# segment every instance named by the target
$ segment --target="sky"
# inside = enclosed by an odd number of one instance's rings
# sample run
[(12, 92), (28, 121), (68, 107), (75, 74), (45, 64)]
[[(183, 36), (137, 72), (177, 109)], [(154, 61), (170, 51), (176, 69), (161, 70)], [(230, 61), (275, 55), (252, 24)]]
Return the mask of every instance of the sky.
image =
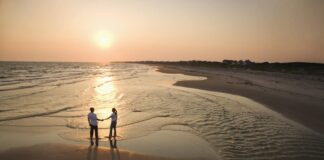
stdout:
[(127, 0), (42, 0), (0, 0), (0, 61), (83, 61), (96, 62), (154, 60), (166, 61), (191, 60), (223, 61), (223, 59), (244, 60), (248, 59), (259, 62), (291, 62), (296, 61), (324, 63), (324, 0)]

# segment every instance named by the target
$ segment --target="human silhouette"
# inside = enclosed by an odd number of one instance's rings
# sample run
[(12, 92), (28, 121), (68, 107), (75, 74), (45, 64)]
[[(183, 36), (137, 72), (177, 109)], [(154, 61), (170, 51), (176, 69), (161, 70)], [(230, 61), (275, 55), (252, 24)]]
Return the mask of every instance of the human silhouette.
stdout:
[(102, 120), (97, 118), (97, 116), (94, 112), (94, 108), (92, 106), (90, 109), (90, 113), (88, 115), (88, 121), (90, 128), (90, 142), (92, 146), (94, 144), (93, 139), (93, 132), (95, 132), (96, 144), (97, 147), (98, 145), (98, 122), (97, 122), (98, 120), (102, 121)]
[(111, 122), (109, 135), (109, 139), (110, 139), (112, 138), (112, 130), (114, 130), (114, 136), (113, 136), (115, 139), (117, 135), (116, 134), (117, 119), (117, 110), (114, 108), (112, 108), (112, 114), (107, 118), (103, 120), (105, 120), (111, 118)]

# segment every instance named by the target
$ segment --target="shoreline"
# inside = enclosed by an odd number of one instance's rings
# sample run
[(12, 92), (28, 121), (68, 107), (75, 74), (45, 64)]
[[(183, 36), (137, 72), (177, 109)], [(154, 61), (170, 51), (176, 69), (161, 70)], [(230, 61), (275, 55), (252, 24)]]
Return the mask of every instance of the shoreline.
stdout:
[(324, 123), (324, 107), (322, 107), (324, 100), (320, 95), (324, 95), (324, 88), (321, 88), (324, 82), (318, 82), (311, 80), (280, 73), (271, 73), (256, 71), (239, 71), (231, 69), (203, 68), (205, 67), (185, 67), (170, 65), (152, 65), (158, 67), (158, 72), (172, 74), (183, 74), (193, 76), (198, 76), (207, 77), (206, 80), (177, 81), (174, 85), (179, 86), (221, 92), (238, 95), (252, 99), (264, 105), (270, 109), (296, 122), (321, 134), (324, 134), (324, 128), (322, 124)]

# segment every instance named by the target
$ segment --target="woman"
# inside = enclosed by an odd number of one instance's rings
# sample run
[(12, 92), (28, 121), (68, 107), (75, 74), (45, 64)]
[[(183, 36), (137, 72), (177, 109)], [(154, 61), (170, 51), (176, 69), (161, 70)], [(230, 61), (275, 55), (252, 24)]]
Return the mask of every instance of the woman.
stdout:
[(114, 129), (114, 138), (116, 138), (116, 132), (117, 118), (117, 110), (114, 108), (112, 108), (112, 114), (107, 118), (103, 120), (105, 120), (111, 118), (111, 122), (109, 135), (109, 139), (111, 139), (112, 135), (112, 129)]

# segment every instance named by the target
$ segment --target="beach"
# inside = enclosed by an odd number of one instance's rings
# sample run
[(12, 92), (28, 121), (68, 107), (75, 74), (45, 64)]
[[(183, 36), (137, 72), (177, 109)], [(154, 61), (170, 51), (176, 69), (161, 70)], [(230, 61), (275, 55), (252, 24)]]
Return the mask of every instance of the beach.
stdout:
[(29, 160), (43, 160), (41, 159), (56, 160), (58, 159), (63, 160), (79, 159), (94, 160), (120, 159), (127, 160), (136, 159), (143, 160), (147, 159), (158, 160), (167, 160), (167, 158), (162, 158), (142, 155), (137, 153), (133, 153), (126, 150), (118, 149), (109, 149), (102, 147), (96, 147), (86, 146), (74, 145), (52, 144), (42, 144), (40, 145), (36, 145), (32, 146), (13, 149), (7, 151), (1, 154), (0, 157), (1, 159), (10, 160), (22, 159)]
[[(279, 95), (267, 87), (277, 84), (277, 89), (286, 89), (290, 85), (295, 85), (283, 80), (278, 76), (273, 76), (276, 82), (269, 81), (263, 73), (258, 74), (254, 73), (249, 74), (241, 71), (217, 71), (204, 68), (198, 68), (167, 66), (156, 66), (132, 63), (111, 63), (107, 64), (87, 63), (63, 63), (3, 62), (0, 65), (3, 75), (0, 81), (0, 111), (0, 159), (69, 159), (191, 159), (323, 159), (324, 139), (319, 126), (310, 126), (295, 119), (285, 112), (275, 110), (276, 105), (272, 106), (270, 102), (277, 101), (273, 97), (277, 96), (287, 100), (283, 93)], [(111, 113), (111, 108), (116, 108), (118, 112), (117, 135), (116, 140), (108, 140), (110, 120), (99, 122), (99, 148), (90, 145), (87, 117), (90, 107), (94, 107), (98, 118), (107, 118)], [(320, 98), (322, 90), (307, 90), (308, 98), (312, 98), (314, 103)], [(291, 92), (301, 94), (304, 88), (292, 87)], [(314, 121), (322, 119), (314, 117), (318, 114), (314, 112), (313, 118), (307, 115), (303, 117)], [(268, 82), (269, 86), (259, 87), (264, 82)], [(308, 88), (317, 85), (308, 82)], [(265, 94), (255, 93), (261, 89)], [(291, 113), (300, 113), (299, 109)], [(66, 154), (74, 150), (74, 154)], [(245, 89), (245, 94), (239, 94)], [(273, 95), (271, 99), (264, 98)], [(262, 102), (267, 99), (269, 103)], [(304, 99), (297, 97), (300, 101)], [(261, 97), (252, 97), (256, 95)]]
[[(108, 142), (100, 142), (100, 146), (92, 146), (81, 142), (73, 143), (55, 138), (48, 136), (34, 134), (29, 136), (30, 140), (28, 141), (20, 139), (17, 133), (7, 138), (10, 138), (7, 142), (3, 141), (2, 145), (7, 145), (15, 141), (19, 140), (25, 142), (25, 144), (13, 144), (20, 147), (8, 146), (11, 148), (1, 152), (0, 153), (0, 160), (15, 160), (19, 159), (32, 160), (41, 160), (45, 159), (54, 160), (77, 160), (81, 159), (92, 160), (129, 160), (133, 159), (144, 160), (172, 160), (183, 159), (187, 160), (200, 159), (212, 159), (217, 157), (216, 153), (210, 148), (208, 143), (201, 139), (193, 135), (181, 132), (169, 131), (161, 131), (146, 137), (119, 142), (113, 138)], [(28, 131), (24, 131), (27, 136), (23, 136), (26, 138), (28, 136)], [(44, 137), (45, 137), (51, 140), (44, 141)], [(42, 136), (43, 140), (36, 140)], [(16, 140), (10, 139), (11, 137), (17, 138)], [(38, 130), (34, 128), (33, 131)], [(56, 139), (56, 141), (52, 140)]]
[(160, 65), (158, 71), (165, 73), (178, 73), (195, 76), (200, 76), (207, 77), (207, 80), (195, 81), (196, 80), (188, 81), (177, 81), (174, 85), (201, 89), (228, 93), (243, 96), (254, 100), (263, 104), (269, 108), (290, 119), (302, 124), (319, 133), (324, 134), (324, 129), (323, 125), (324, 121), (324, 115), (323, 117), (324, 109), (323, 105), (324, 103), (324, 81), (322, 76), (306, 75), (297, 75), (284, 73), (268, 72), (248, 70), (200, 67), (185, 67), (170, 65)]
[[(122, 63), (104, 65), (93, 63), (59, 63), (1, 62), (0, 66), (3, 75), (0, 80), (0, 107), (0, 159), (79, 159), (199, 159), (213, 159), (219, 156), (210, 144), (204, 139), (194, 134), (193, 129), (185, 125), (167, 112), (156, 108), (163, 108), (155, 98), (145, 96), (150, 92), (154, 94), (162, 87), (153, 85), (157, 79), (161, 79), (165, 82), (164, 86), (169, 86), (173, 78), (168, 77), (161, 77), (151, 66)], [(87, 120), (87, 115), (90, 107), (94, 107), (99, 118), (105, 118), (109, 116), (112, 107), (116, 107), (119, 112), (118, 129), (118, 135), (116, 139), (108, 140), (109, 121), (99, 122), (99, 148), (90, 145), (89, 136), (89, 128)], [(145, 88), (138, 87), (143, 81), (150, 85)], [(193, 79), (190, 77), (180, 76), (178, 80)], [(154, 108), (150, 109), (153, 101), (157, 103)], [(142, 98), (142, 101), (137, 101), (136, 98)], [(91, 150), (90, 158), (87, 150)]]
[(96, 1), (62, 0), (0, 0), (0, 160), (324, 160), (324, 0), (210, 0), (206, 1), (192, 0), (138, 0), (122, 1), (100, 0)]

